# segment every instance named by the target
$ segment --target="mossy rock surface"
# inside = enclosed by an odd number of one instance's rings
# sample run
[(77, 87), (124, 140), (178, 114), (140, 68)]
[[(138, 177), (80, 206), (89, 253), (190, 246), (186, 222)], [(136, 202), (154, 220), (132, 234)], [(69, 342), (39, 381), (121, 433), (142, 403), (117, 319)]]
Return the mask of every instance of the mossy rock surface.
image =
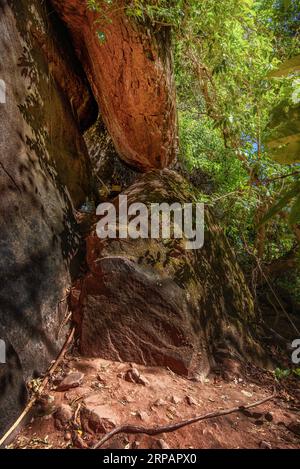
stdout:
[[(205, 242), (203, 248), (196, 250), (185, 250), (185, 239), (115, 239), (99, 240), (95, 230), (87, 239), (87, 256), (89, 271), (77, 287), (81, 293), (79, 301), (74, 304), (75, 316), (79, 326), (82, 351), (85, 355), (123, 361), (132, 361), (149, 365), (167, 366), (176, 372), (189, 376), (205, 376), (211, 368), (222, 364), (223, 357), (245, 361), (252, 360), (259, 362), (264, 353), (254, 338), (257, 319), (254, 310), (253, 300), (230, 247), (219, 227), (215, 223), (208, 208), (205, 213)], [(128, 205), (135, 202), (149, 204), (154, 202), (187, 203), (197, 200), (197, 193), (189, 183), (176, 173), (170, 170), (150, 172), (138, 179), (124, 194), (128, 196)], [(114, 202), (118, 207), (118, 198)]]

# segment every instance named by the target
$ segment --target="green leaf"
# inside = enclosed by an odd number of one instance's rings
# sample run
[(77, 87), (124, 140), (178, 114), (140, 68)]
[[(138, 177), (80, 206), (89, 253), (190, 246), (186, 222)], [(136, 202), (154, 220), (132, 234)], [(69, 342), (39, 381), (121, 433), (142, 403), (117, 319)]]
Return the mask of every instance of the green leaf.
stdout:
[(274, 372), (276, 379), (280, 380), (281, 379), (288, 378), (290, 375), (291, 374), (291, 370), (289, 369), (284, 369), (276, 368)]
[[(266, 142), (266, 144), (270, 152), (270, 156), (279, 163), (284, 164), (291, 164), (300, 162), (300, 106), (295, 100), (292, 106), (287, 98), (274, 109), (270, 125), (272, 132)], [(284, 62), (281, 65), (277, 70), (269, 74), (270, 77), (285, 77), (300, 72), (300, 54)]]
[(269, 74), (270, 77), (282, 77), (287, 76), (293, 73), (299, 72), (300, 70), (300, 55), (298, 55), (286, 61), (285, 61), (274, 71)]
[(294, 224), (300, 223), (300, 193), (299, 195), (291, 210), (289, 221), (291, 225), (296, 225)]
[(106, 40), (106, 36), (104, 32), (100, 31), (99, 32), (98, 30), (97, 35), (101, 43), (104, 43)]
[(277, 214), (280, 211), (287, 206), (290, 201), (296, 197), (297, 197), (300, 192), (300, 182), (296, 182), (289, 191), (287, 191), (285, 195), (273, 206), (263, 218), (260, 222), (258, 226), (260, 226), (264, 224)]
[(293, 106), (289, 105), (287, 101), (285, 101), (278, 106), (277, 106), (273, 112), (270, 128), (272, 129), (270, 137), (266, 140), (266, 144), (270, 152), (270, 156), (279, 163), (284, 164), (300, 163), (300, 105), (298, 104)]

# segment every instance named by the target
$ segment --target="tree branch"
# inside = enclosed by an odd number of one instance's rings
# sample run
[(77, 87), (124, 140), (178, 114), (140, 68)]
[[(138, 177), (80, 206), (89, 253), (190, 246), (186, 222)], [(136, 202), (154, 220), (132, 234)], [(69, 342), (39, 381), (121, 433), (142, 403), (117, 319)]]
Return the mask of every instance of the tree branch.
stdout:
[(164, 433), (168, 433), (173, 432), (186, 426), (196, 423), (200, 421), (214, 418), (227, 415), (255, 407), (267, 402), (275, 398), (276, 394), (270, 396), (261, 400), (245, 406), (234, 407), (234, 408), (209, 413), (186, 420), (176, 423), (176, 424), (158, 427), (154, 427), (150, 428), (131, 425), (126, 425), (120, 426), (116, 428), (107, 434), (95, 445), (94, 445), (93, 449), (98, 449), (100, 447), (114, 436), (121, 433), (134, 434), (144, 434), (148, 435), (153, 436)]
[(51, 377), (63, 358), (67, 350), (73, 339), (75, 331), (75, 328), (73, 327), (70, 332), (66, 340), (64, 345), (59, 354), (57, 358), (48, 371), (41, 384), (36, 394), (33, 395), (27, 404), (25, 408), (21, 414), (15, 422), (0, 440), (0, 449), (6, 441), (12, 434), (17, 428), (35, 404), (39, 396), (43, 392), (49, 381), (50, 377)]

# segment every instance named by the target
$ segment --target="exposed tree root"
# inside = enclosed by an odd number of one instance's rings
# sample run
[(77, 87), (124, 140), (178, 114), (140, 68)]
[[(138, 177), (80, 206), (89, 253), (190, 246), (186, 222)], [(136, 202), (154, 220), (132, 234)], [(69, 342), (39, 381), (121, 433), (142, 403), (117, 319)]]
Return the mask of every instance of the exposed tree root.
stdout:
[(57, 358), (48, 371), (45, 376), (37, 392), (31, 398), (25, 408), (21, 414), (15, 422), (0, 440), (0, 449), (6, 441), (18, 427), (25, 417), (33, 407), (39, 397), (42, 393), (46, 387), (48, 383), (50, 378), (56, 369), (63, 358), (69, 346), (73, 339), (75, 331), (75, 328), (73, 327), (70, 332), (63, 347), (60, 352)]
[(237, 412), (256, 407), (275, 398), (278, 395), (274, 394), (273, 395), (245, 406), (241, 406), (219, 411), (209, 413), (186, 420), (177, 423), (172, 425), (163, 426), (150, 428), (138, 426), (130, 425), (126, 425), (120, 426), (108, 433), (95, 445), (94, 445), (93, 449), (98, 449), (100, 447), (114, 436), (121, 433), (134, 434), (144, 434), (148, 435), (153, 436), (164, 433), (168, 433), (173, 432), (184, 427), (198, 422), (203, 420), (207, 420), (213, 418), (228, 415)]

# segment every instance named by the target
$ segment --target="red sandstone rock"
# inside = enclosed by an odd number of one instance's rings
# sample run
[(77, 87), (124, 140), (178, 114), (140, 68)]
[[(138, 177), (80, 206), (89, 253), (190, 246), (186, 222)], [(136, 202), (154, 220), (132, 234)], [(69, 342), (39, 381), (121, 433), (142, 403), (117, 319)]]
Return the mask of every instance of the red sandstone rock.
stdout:
[(110, 431), (116, 427), (118, 423), (118, 416), (114, 410), (110, 406), (104, 405), (100, 405), (86, 404), (86, 407), (82, 409), (81, 414), (81, 419), (83, 428), (87, 431), (93, 431), (97, 433), (106, 433)]
[[(87, 254), (88, 272), (75, 288), (81, 288), (81, 293), (73, 305), (74, 316), (78, 325), (81, 352), (86, 356), (154, 366), (165, 366), (178, 373), (203, 379), (217, 360), (221, 363), (224, 355), (233, 353), (241, 359), (259, 358), (264, 355), (251, 334), (250, 323), (256, 322), (252, 298), (230, 248), (222, 233), (207, 210), (204, 248), (197, 250), (185, 250), (185, 239), (112, 239), (100, 240), (94, 230), (87, 240)], [(194, 198), (192, 187), (175, 172), (166, 169), (145, 174), (123, 193), (128, 196), (128, 205), (138, 201), (146, 204), (168, 202), (190, 202)], [(114, 202), (118, 208), (118, 199)]]
[(71, 373), (65, 377), (57, 387), (56, 391), (66, 391), (73, 388), (79, 387), (82, 383), (83, 377), (84, 379), (84, 374), (79, 372), (73, 372), (75, 373)]
[[(120, 0), (118, 9), (114, 1), (113, 15), (107, 10), (107, 19), (99, 23), (97, 14), (88, 10), (85, 2), (78, 0), (51, 0), (54, 6), (68, 27), (73, 39), (78, 56), (83, 66), (99, 106), (104, 121), (120, 157), (130, 164), (142, 170), (167, 167), (175, 157), (177, 142), (176, 107), (169, 30), (165, 28), (155, 31), (137, 24), (127, 16), (123, 8), (124, 2)], [(103, 35), (104, 41), (99, 40), (98, 31)]]

